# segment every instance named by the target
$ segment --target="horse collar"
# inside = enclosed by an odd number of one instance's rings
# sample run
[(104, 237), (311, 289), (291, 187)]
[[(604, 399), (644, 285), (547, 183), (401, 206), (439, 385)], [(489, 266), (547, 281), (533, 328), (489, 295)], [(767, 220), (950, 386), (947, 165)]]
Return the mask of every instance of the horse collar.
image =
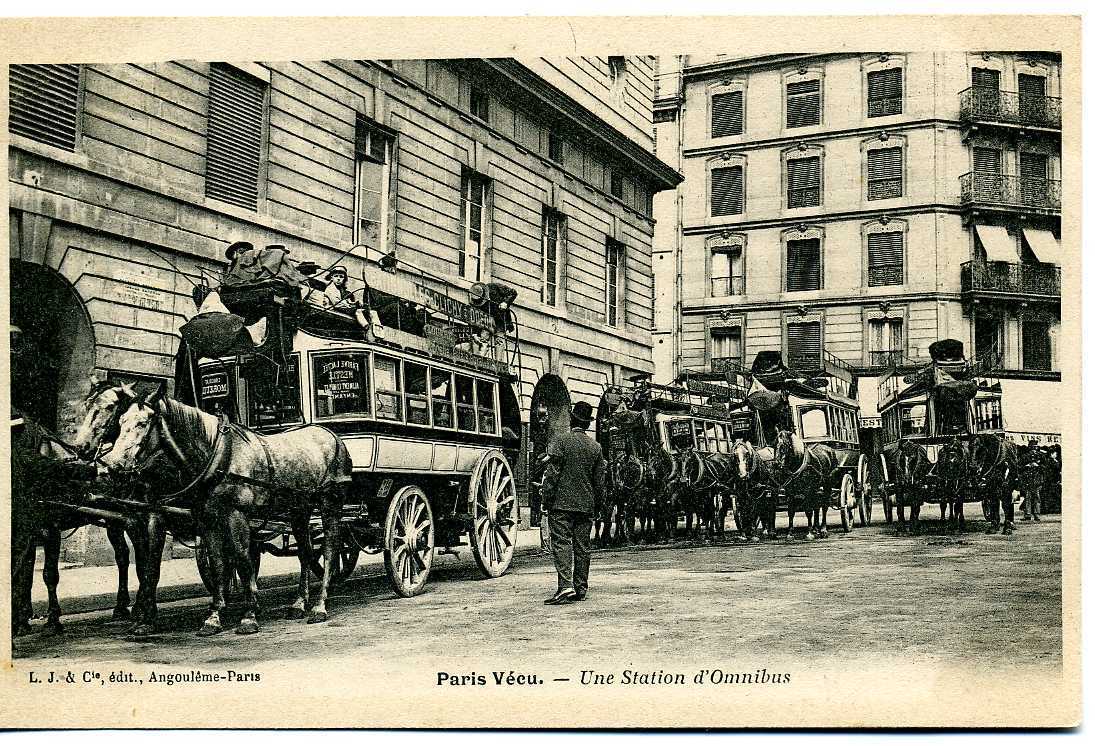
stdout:
[(182, 489), (164, 496), (160, 503), (176, 500), (206, 483), (215, 479), (224, 469), (228, 459), (231, 424), (227, 417), (222, 412), (218, 425), (210, 459), (195, 479)]

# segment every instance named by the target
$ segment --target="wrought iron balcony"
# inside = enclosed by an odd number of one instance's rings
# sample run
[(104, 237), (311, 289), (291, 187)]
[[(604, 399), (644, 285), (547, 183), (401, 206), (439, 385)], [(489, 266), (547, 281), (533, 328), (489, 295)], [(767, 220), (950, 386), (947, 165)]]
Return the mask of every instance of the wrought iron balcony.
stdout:
[(748, 369), (744, 365), (742, 358), (738, 357), (712, 357), (710, 361), (710, 371), (713, 373), (747, 373)]
[(745, 280), (744, 276), (734, 276), (730, 277), (715, 277), (711, 278), (711, 297), (721, 297), (737, 295), (741, 295), (745, 293)]
[(1061, 276), (1060, 267), (1047, 264), (992, 262), (976, 260), (961, 264), (961, 273), (962, 293), (967, 294), (979, 294), (1022, 297), (1028, 299), (1060, 299)]
[(960, 176), (961, 204), (969, 206), (988, 206), (1019, 210), (1028, 210), (1040, 212), (1059, 212), (1061, 208), (1061, 181), (1053, 179), (1024, 177), (987, 172), (971, 172)]
[(923, 361), (918, 360), (914, 360), (906, 356), (905, 352), (900, 350), (869, 351), (869, 366), (872, 368), (916, 368), (923, 364)]
[(1031, 127), (1037, 127), (1060, 130), (1061, 126), (1061, 98), (1005, 91), (987, 87), (970, 87), (960, 93), (960, 119), (966, 123), (986, 122)]

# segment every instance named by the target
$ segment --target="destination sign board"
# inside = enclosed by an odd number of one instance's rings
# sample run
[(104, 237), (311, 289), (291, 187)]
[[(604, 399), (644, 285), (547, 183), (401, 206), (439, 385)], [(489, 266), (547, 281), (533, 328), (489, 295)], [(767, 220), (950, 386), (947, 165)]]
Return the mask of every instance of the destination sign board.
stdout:
[(229, 382), (228, 373), (224, 371), (204, 373), (201, 377), (201, 396), (203, 401), (227, 398), (229, 395)]
[(432, 310), (470, 325), (493, 329), (495, 325), (492, 317), (484, 311), (424, 285), (416, 283), (415, 288), (417, 300)]

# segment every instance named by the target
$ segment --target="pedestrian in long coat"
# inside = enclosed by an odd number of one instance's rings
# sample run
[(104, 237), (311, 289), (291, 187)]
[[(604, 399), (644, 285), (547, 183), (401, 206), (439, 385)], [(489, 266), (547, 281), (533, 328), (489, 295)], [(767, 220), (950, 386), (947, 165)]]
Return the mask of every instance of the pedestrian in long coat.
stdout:
[(1040, 521), (1040, 514), (1041, 492), (1046, 479), (1046, 468), (1036, 443), (1032, 442), (1023, 456), (1019, 468), (1019, 479), (1025, 498), (1023, 505), (1023, 521), (1029, 520)]
[(590, 556), (590, 538), (593, 517), (604, 498), (606, 466), (601, 447), (585, 433), (592, 420), (592, 408), (587, 402), (578, 402), (571, 413), (571, 430), (549, 444), (543, 486), (543, 509), (547, 512), (552, 553), (558, 576), (558, 591), (544, 602), (550, 605), (567, 604), (584, 599), (587, 593)]

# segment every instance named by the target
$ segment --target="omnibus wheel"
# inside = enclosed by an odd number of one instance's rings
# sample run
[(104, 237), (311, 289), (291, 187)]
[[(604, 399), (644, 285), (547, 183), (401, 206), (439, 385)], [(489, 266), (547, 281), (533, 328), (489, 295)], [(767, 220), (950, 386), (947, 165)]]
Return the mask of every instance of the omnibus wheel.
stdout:
[(842, 528), (845, 533), (849, 533), (854, 525), (855, 495), (855, 489), (854, 482), (850, 474), (844, 474), (840, 486), (839, 501), (841, 522)]
[(861, 527), (868, 527), (871, 523), (873, 508), (874, 490), (868, 461), (866, 455), (861, 455), (859, 466), (859, 486), (858, 509)]
[(434, 524), (431, 507), (423, 490), (415, 485), (408, 485), (397, 491), (390, 502), (385, 522), (384, 539), (384, 565), (391, 587), (400, 597), (411, 597), (417, 595), (424, 590), (432, 564), (435, 538)]
[(469, 531), (469, 541), (475, 561), (484, 576), (490, 578), (499, 577), (507, 571), (511, 563), (517, 538), (518, 520), (517, 491), (509, 463), (500, 450), (491, 450), (481, 456), (472, 473), (469, 485), (468, 499), (470, 504), (471, 524)]

